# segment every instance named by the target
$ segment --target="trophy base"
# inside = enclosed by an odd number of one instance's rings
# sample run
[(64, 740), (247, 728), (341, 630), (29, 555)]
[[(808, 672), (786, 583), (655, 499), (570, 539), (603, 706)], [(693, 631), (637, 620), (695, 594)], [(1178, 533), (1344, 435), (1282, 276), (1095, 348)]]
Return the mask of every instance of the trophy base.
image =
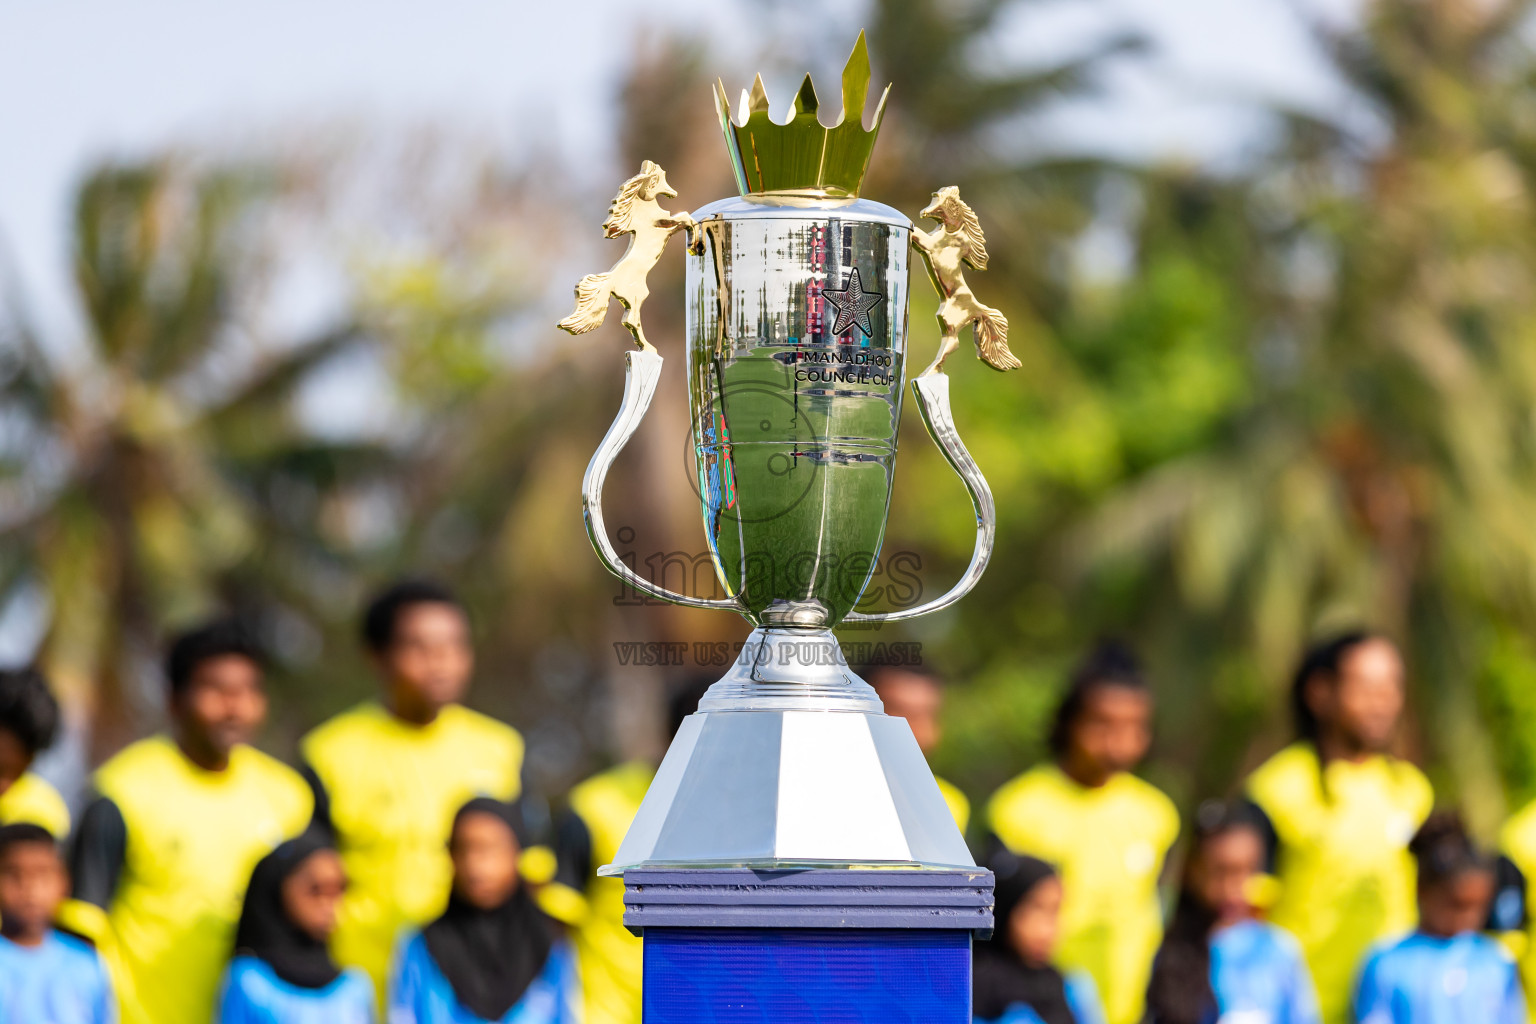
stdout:
[(598, 871), (608, 877), (639, 868), (739, 868), (772, 869), (845, 867), (974, 868), (974, 862), (905, 719), (886, 716), (873, 690), (847, 668), (830, 632), (757, 629), (737, 666), (712, 688), (677, 733), (612, 864)]

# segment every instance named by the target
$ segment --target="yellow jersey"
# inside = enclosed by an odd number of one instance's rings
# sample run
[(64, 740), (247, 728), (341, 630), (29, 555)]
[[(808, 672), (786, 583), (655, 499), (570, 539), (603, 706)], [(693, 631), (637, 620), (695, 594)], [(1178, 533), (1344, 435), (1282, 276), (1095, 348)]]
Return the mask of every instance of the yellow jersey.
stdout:
[(963, 837), (969, 824), (970, 812), (970, 801), (961, 790), (943, 778), (935, 776), (935, 781), (948, 808), (958, 827)]
[(96, 865), (75, 878), (77, 897), (83, 887), (96, 893), (91, 904), (74, 902), (63, 920), (96, 941), (112, 973), (123, 1024), (208, 1024), (213, 1019), (220, 977), (227, 966), (245, 890), (255, 864), (282, 841), (302, 831), (312, 814), (311, 792), (295, 771), (251, 747), (236, 746), (224, 771), (210, 772), (189, 761), (171, 739), (159, 735), (130, 745), (97, 770), (94, 782), (100, 797), (82, 820), (75, 857)]
[(373, 701), (341, 714), (307, 734), (301, 745), (303, 761), (318, 783), (319, 817), (329, 820), (350, 880), (331, 947), (338, 964), (368, 971), (382, 1000), (393, 949), (402, 931), (422, 926), (442, 913), (450, 891), (452, 870), (446, 847), (453, 816), (465, 802), (480, 795), (511, 802), (521, 795), (524, 742), (512, 727), (456, 704), (444, 708), (433, 722), (420, 727), (401, 720)]
[(1299, 741), (1276, 754), (1248, 778), (1247, 795), (1267, 814), (1278, 840), (1276, 855), (1279, 892), (1268, 918), (1298, 938), (1313, 976), (1324, 1024), (1344, 1024), (1349, 1020), (1352, 992), (1362, 956), (1377, 939), (1409, 929), (1416, 923), (1416, 871), (1407, 845), (1432, 808), (1433, 796), (1429, 782), (1417, 768), (1400, 760), (1377, 755), (1360, 762), (1332, 761), (1321, 771), (1315, 746)]
[(612, 862), (654, 776), (655, 766), (638, 760), (618, 765), (577, 785), (569, 796), (569, 815), (561, 827), (559, 839), (560, 882), (585, 896), (584, 914), (574, 923), (573, 940), (578, 956), (585, 1008), (584, 1024), (641, 1024), (642, 941), (624, 928), (624, 885), (620, 878), (598, 878), (595, 869)]
[(1179, 815), (1172, 801), (1157, 788), (1128, 773), (1117, 774), (1099, 788), (1086, 788), (1065, 775), (1054, 763), (1035, 767), (1002, 786), (986, 804), (986, 823), (994, 835), (1013, 852), (1035, 856), (1054, 865), (1061, 874), (1064, 892), (1058, 960), (1063, 969), (1084, 971), (1091, 975), (1101, 994), (1108, 1024), (1135, 1024), (1141, 1019), (1152, 960), (1162, 938), (1162, 913), (1157, 890), (1162, 865), (1179, 832)]
[(58, 791), (49, 783), (31, 772), (25, 772), (0, 796), (0, 825), (24, 822), (41, 826), (62, 842), (68, 835), (71, 823), (68, 807)]

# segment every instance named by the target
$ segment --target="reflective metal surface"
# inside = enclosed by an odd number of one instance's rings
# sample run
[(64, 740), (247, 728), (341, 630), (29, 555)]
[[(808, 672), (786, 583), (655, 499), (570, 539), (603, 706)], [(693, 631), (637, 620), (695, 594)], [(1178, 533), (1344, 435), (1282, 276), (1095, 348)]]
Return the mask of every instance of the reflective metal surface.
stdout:
[(688, 369), (700, 498), (705, 532), (722, 584), (755, 625), (830, 628), (852, 611), (876, 565), (883, 538), (893, 475), (905, 348), (910, 225), (900, 213), (870, 202), (780, 203), (730, 201), (697, 211), (704, 251), (687, 260)]
[(974, 863), (905, 720), (878, 714), (833, 714), (799, 711), (701, 712), (685, 720), (612, 863), (599, 871), (613, 876), (633, 867), (759, 867), (882, 865), (940, 868), (971, 867)]
[(663, 365), (663, 358), (654, 350), (627, 351), (625, 387), (620, 410), (588, 464), (582, 483), (582, 505), (588, 534), (603, 565), (632, 588), (669, 602), (693, 607), (740, 611), (740, 607), (734, 599), (705, 599), (673, 592), (635, 573), (621, 558), (608, 538), (603, 511), (602, 498), (607, 475), (619, 453), (624, 448), (643, 419), (651, 404)]
[(961, 578), (941, 597), (914, 607), (889, 612), (869, 613), (850, 612), (844, 619), (849, 622), (871, 622), (896, 621), (919, 617), (948, 607), (970, 592), (979, 581), (990, 559), (995, 544), (996, 512), (994, 497), (986, 480), (961, 439), (955, 424), (949, 398), (950, 378), (941, 371), (920, 375), (912, 381), (912, 386), (925, 427), (964, 484), (971, 499), (976, 519), (976, 538), (970, 563)]
[(845, 711), (881, 714), (884, 707), (874, 690), (850, 668), (831, 630), (770, 629), (758, 628), (751, 634), (730, 670), (706, 692), (699, 705), (699, 711), (732, 710), (736, 711), (783, 710)]

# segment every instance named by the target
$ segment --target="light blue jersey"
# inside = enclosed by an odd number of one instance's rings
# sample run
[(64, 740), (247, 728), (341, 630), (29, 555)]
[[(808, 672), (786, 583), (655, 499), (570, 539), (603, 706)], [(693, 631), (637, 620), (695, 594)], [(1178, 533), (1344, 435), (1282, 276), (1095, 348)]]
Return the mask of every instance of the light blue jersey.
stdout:
[(254, 957), (242, 956), (234, 959), (227, 970), (221, 997), (218, 1024), (376, 1024), (375, 991), (367, 974), (357, 969), (346, 970), (330, 984), (320, 989), (302, 988), (282, 980), (266, 962)]
[(389, 1024), (578, 1024), (580, 988), (574, 955), (567, 942), (555, 943), (543, 968), (519, 1000), (498, 1021), (488, 1022), (458, 1004), (450, 984), (433, 960), (423, 937), (418, 932), (407, 940), (399, 953), (392, 974), (389, 997)]
[(1415, 932), (1400, 940), (1380, 947), (1368, 957), (1360, 978), (1355, 1004), (1357, 1021), (1367, 1024), (1525, 1024), (1526, 1009), (1514, 961), (1501, 945), (1481, 934), (1471, 933), (1447, 939)]
[(1217, 931), (1210, 939), (1211, 983), (1223, 1021), (1240, 1021), (1246, 1024), (1318, 1024), (1320, 1017), (1315, 990), (1299, 945), (1290, 934), (1273, 925), (1257, 921), (1245, 921)]
[[(1090, 975), (1080, 972), (1067, 972), (1064, 976), (1066, 999), (1077, 1024), (1104, 1024), (1104, 1013), (1097, 989)], [(1026, 1004), (1019, 1003), (1010, 1006), (1003, 1016), (990, 1022), (975, 1018), (975, 1024), (1044, 1024), (1037, 1013)]]
[(115, 1024), (116, 1006), (107, 972), (98, 954), (87, 944), (71, 936), (52, 931), (38, 947), (25, 947), (0, 937), (0, 1020), (8, 1024)]

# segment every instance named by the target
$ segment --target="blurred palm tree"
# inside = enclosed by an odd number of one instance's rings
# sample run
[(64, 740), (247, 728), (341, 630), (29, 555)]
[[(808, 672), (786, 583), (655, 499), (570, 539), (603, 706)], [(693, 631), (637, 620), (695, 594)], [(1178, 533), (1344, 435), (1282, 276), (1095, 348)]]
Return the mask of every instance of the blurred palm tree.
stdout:
[(315, 504), (343, 478), (379, 463), (382, 452), (319, 442), (298, 426), (291, 399), (312, 370), (356, 339), (347, 323), (314, 337), (276, 344), (260, 335), (247, 301), (263, 276), (259, 253), (260, 216), (283, 187), (276, 175), (247, 168), (200, 169), (164, 160), (140, 165), (108, 165), (91, 174), (78, 191), (73, 220), (75, 279), (88, 331), (79, 347), (40, 338), (12, 294), (3, 322), (0, 418), (5, 422), (0, 507), (5, 539), (0, 548), (0, 601), (42, 601), (48, 623), (39, 653), (73, 718), (89, 731), (94, 754), (108, 752), (159, 718), (159, 649), (164, 631), (261, 593), (265, 602), (321, 597), (311, 586), (322, 571)]

